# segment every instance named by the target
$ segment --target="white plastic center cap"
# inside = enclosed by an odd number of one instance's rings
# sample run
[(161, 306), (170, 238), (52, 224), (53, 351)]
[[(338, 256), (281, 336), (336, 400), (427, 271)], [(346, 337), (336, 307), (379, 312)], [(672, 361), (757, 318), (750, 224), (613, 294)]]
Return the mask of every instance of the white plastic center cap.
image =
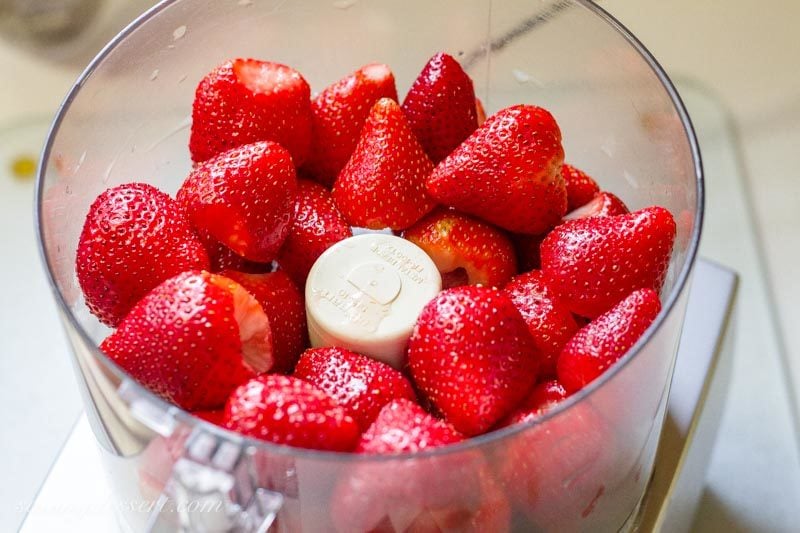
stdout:
[(312, 267), (306, 282), (306, 305), (309, 334), (312, 346), (339, 346), (378, 359), (400, 369), (405, 362), (405, 349), (414, 325), (422, 309), (441, 289), (441, 278), (435, 265), (424, 251), (409, 241), (393, 235), (371, 233), (359, 235), (340, 241), (324, 252)]

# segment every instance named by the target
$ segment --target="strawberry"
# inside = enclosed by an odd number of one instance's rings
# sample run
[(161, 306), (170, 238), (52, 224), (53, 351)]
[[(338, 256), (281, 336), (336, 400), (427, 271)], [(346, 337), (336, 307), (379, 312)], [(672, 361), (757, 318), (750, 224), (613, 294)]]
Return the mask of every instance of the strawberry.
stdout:
[(457, 430), (468, 436), (483, 433), (513, 409), (535, 382), (539, 360), (539, 356), (524, 321), (510, 299), (501, 290), (476, 286), (466, 286), (444, 290), (426, 305), (418, 319), (409, 342), (408, 359), (411, 375), (419, 389)]
[(463, 441), (464, 437), (455, 430), (451, 425), (428, 414), (418, 405), (410, 399), (395, 399), (383, 406), (374, 421), (362, 435), (359, 443), (356, 448), (356, 452), (370, 454), (414, 453)]
[(333, 198), (342, 213), (351, 225), (373, 229), (382, 229), (388, 227), (394, 230), (401, 230), (411, 226), (435, 206), (425, 192), (425, 182), (433, 166), (414, 136), (398, 104), (391, 99), (383, 98), (373, 106), (352, 156), (340, 173), (333, 188)]
[(520, 273), (540, 268), (540, 245), (546, 234), (538, 235), (512, 234), (511, 237), (515, 250)]
[(566, 185), (568, 204), (568, 211), (572, 211), (588, 203), (601, 191), (596, 181), (583, 171), (569, 164), (563, 163), (561, 170), (562, 176)]
[(201, 243), (181, 209), (169, 196), (150, 185), (141, 182), (116, 186), (100, 194), (90, 207), (78, 242), (76, 262), (77, 277), (90, 311), (108, 326), (115, 327), (141, 298), (161, 282), (185, 270), (209, 268), (209, 259)]
[(540, 414), (567, 398), (569, 394), (561, 383), (554, 379), (543, 381), (534, 386), (530, 393), (521, 403), (517, 408), (500, 426), (504, 426), (525, 421), (532, 419), (536, 415)]
[(675, 223), (669, 211), (660, 207), (650, 207), (628, 214), (604, 217), (594, 217), (568, 221), (555, 228), (543, 241), (540, 248), (542, 269), (548, 276), (570, 310), (579, 315), (594, 318), (612, 307), (635, 289), (648, 288), (659, 291), (666, 275), (676, 231)]
[(202, 162), (224, 152), (245, 144), (268, 140), (277, 142), (291, 154), (294, 164), (299, 166), (305, 161), (309, 153), (311, 138), (311, 124), (310, 89), (308, 83), (296, 70), (281, 64), (251, 59), (234, 59), (225, 62), (205, 76), (197, 87), (193, 104), (192, 123), (189, 145), (193, 161)]
[(449, 210), (439, 210), (425, 217), (405, 232), (404, 237), (424, 250), (432, 259), (442, 274), (445, 288), (451, 287), (455, 278), (448, 275), (460, 269), (466, 274), (466, 278), (462, 284), (478, 284), (501, 287), (516, 273), (516, 259), (512, 243), (502, 231), (475, 219)]
[(598, 193), (589, 202), (565, 215), (563, 220), (569, 220), (599, 216), (612, 216), (630, 213), (628, 209), (622, 201), (618, 197), (611, 193), (603, 191)]
[(290, 373), (308, 343), (305, 307), (303, 295), (286, 273), (280, 270), (271, 273), (251, 274), (227, 270), (220, 273), (244, 287), (260, 304), (269, 321), (273, 339), (273, 365), (270, 372)]
[(250, 380), (237, 388), (231, 395), (225, 407), (224, 427), (247, 436), (277, 443), (303, 448), (336, 451), (352, 451), (359, 437), (358, 426), (342, 407), (329, 395), (309, 383), (293, 377), (276, 375), (263, 375)]
[(275, 142), (265, 141), (234, 148), (198, 165), (186, 179), (177, 194), (177, 200), (201, 234), (210, 236), (224, 244), (236, 253), (251, 261), (267, 263), (273, 260), (290, 230), (294, 214), (297, 186), (296, 173), (288, 152)]
[(513, 232), (531, 234), (543, 233), (559, 222), (567, 207), (566, 189), (560, 172), (563, 159), (560, 130), (551, 114), (545, 110), (531, 105), (518, 105), (504, 109), (492, 116), (434, 169), (427, 182), (427, 191), (435, 200)]
[(477, 114), (476, 99), (472, 81), (453, 57), (440, 51), (430, 59), (412, 85), (402, 105), (402, 109), (407, 118), (412, 130), (432, 161), (436, 164), (448, 155), (477, 128)]
[(264, 273), (274, 271), (274, 263), (261, 263), (247, 260), (226, 246), (207, 234), (200, 234), (201, 240), (208, 254), (210, 265), (210, 271), (216, 273), (226, 270), (232, 270), (241, 272), (256, 273)]
[(309, 158), (303, 168), (316, 180), (328, 187), (332, 186), (337, 176), (349, 159), (357, 143), (365, 121), (373, 105), (381, 98), (398, 99), (394, 76), (388, 66), (373, 62), (361, 68), (323, 90), (311, 103), (312, 121), (312, 146)]
[(515, 277), (507, 284), (504, 290), (519, 311), (525, 322), (542, 359), (540, 373), (544, 375), (554, 375), (557, 360), (563, 346), (578, 330), (578, 326), (569, 310), (562, 304), (547, 278), (541, 271), (534, 270)]
[(477, 121), (477, 126), (480, 127), (486, 120), (487, 116), (483, 105), (480, 99), (476, 97), (475, 102)]
[(302, 178), (298, 182), (298, 192), (293, 223), (279, 253), (278, 262), (288, 273), (299, 287), (304, 287), (307, 276), (313, 264), (325, 250), (337, 242), (353, 235), (351, 228), (337, 208), (328, 190), (320, 184)]
[(191, 413), (194, 416), (212, 424), (222, 426), (223, 422), (224, 412), (221, 408), (213, 410), (195, 411)]
[(100, 347), (112, 360), (139, 382), (156, 394), (186, 410), (211, 410), (221, 407), (232, 390), (241, 383), (272, 368), (272, 334), (268, 320), (258, 302), (240, 285), (225, 277), (200, 271), (187, 271), (163, 282), (137, 303), (115, 331), (103, 341)]
[(301, 356), (293, 375), (318, 387), (330, 395), (350, 413), (363, 432), (370, 426), (384, 405), (391, 401), (400, 399), (413, 400), (415, 396), (412, 386), (403, 374), (386, 364), (366, 356), (339, 347), (325, 347), (306, 350)]
[(564, 347), (559, 357), (557, 367), (558, 378), (567, 391), (575, 392), (599, 376), (625, 354), (636, 342), (655, 319), (661, 308), (660, 301), (656, 292), (648, 288), (644, 288), (633, 292), (610, 310), (596, 318), (576, 334)]

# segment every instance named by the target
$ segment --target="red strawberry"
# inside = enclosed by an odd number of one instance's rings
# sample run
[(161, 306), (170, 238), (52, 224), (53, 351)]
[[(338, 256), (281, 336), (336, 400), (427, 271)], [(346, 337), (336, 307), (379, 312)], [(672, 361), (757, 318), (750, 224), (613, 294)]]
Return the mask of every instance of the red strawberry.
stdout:
[(523, 400), (515, 414), (513, 414), (510, 423), (514, 423), (528, 419), (530, 414), (539, 414), (549, 409), (569, 396), (569, 394), (561, 383), (554, 379), (538, 383), (531, 391), (527, 398)]
[(333, 398), (309, 383), (293, 377), (276, 375), (263, 375), (244, 383), (232, 393), (225, 407), (224, 425), (229, 429), (254, 438), (302, 448), (337, 451), (352, 451), (359, 437), (358, 425)]
[(657, 293), (650, 288), (635, 291), (611, 309), (598, 317), (578, 332), (564, 347), (558, 359), (558, 379), (568, 391), (575, 392), (599, 376), (625, 354), (632, 347), (654, 320), (661, 309), (661, 305)]
[(383, 98), (374, 105), (362, 131), (360, 139), (350, 159), (340, 173), (333, 188), (333, 198), (341, 212), (352, 225), (372, 229), (382, 229), (388, 227), (394, 230), (402, 230), (412, 225), (435, 206), (425, 192), (425, 182), (433, 166), (414, 136), (398, 104), (391, 99)]
[(565, 163), (562, 166), (561, 172), (566, 186), (568, 203), (568, 211), (572, 211), (590, 202), (600, 191), (600, 189), (596, 181), (583, 171), (571, 165)]
[(221, 274), (241, 284), (261, 305), (269, 321), (273, 339), (273, 358), (274, 362), (271, 372), (286, 373), (291, 372), (300, 355), (308, 344), (305, 307), (303, 295), (285, 272), (279, 270), (273, 273), (253, 274), (225, 270)]
[(446, 280), (455, 281), (447, 276), (460, 269), (466, 273), (465, 283), (501, 287), (516, 273), (516, 260), (513, 246), (507, 236), (500, 230), (470, 217), (447, 210), (439, 210), (425, 217), (405, 232), (403, 236), (424, 250), (432, 259), (442, 274), (445, 288), (453, 286)]
[(366, 356), (338, 347), (311, 348), (302, 354), (293, 375), (318, 387), (330, 395), (349, 412), (363, 431), (370, 426), (384, 405), (393, 400), (400, 399), (414, 400), (415, 396), (411, 385), (403, 374), (386, 364)]
[(209, 268), (209, 260), (207, 254), (184, 214), (171, 198), (151, 185), (140, 183), (118, 185), (105, 191), (92, 203), (79, 239), (76, 261), (77, 276), (89, 310), (108, 326), (115, 327), (141, 298), (161, 282), (185, 270)]
[(549, 376), (555, 374), (556, 362), (563, 346), (579, 329), (570, 311), (562, 304), (547, 278), (541, 271), (534, 270), (515, 277), (507, 284), (504, 290), (519, 311), (526, 323), (529, 331), (542, 358), (540, 373)]
[(407, 118), (412, 130), (432, 161), (436, 164), (448, 155), (477, 128), (477, 116), (476, 99), (472, 81), (453, 57), (440, 51), (430, 59), (412, 85), (402, 105), (402, 109)]
[(218, 409), (214, 410), (196, 411), (192, 412), (194, 416), (212, 424), (218, 425), (222, 426), (223, 422), (224, 412), (222, 409)]
[(103, 341), (100, 348), (124, 370), (151, 391), (187, 410), (211, 410), (221, 407), (232, 390), (241, 383), (272, 368), (272, 334), (268, 320), (258, 302), (240, 285), (227, 278), (206, 272), (188, 271), (167, 280), (151, 291), (135, 306), (120, 324), (117, 330)]
[(592, 318), (606, 311), (636, 289), (645, 288), (660, 290), (666, 274), (676, 232), (675, 223), (669, 211), (660, 207), (649, 207), (633, 213), (606, 217), (595, 217), (568, 221), (555, 228), (545, 239), (540, 246), (542, 270), (548, 275), (567, 306), (576, 314)]
[(603, 191), (598, 193), (594, 198), (587, 203), (564, 216), (563, 220), (569, 220), (599, 216), (612, 216), (629, 213), (628, 209), (622, 201), (618, 197), (611, 193)]
[(250, 59), (234, 59), (226, 62), (207, 74), (198, 85), (193, 106), (190, 146), (193, 161), (202, 162), (216, 155), (242, 145), (267, 140), (278, 142), (291, 154), (294, 164), (300, 166), (306, 159), (310, 149), (311, 127), (310, 88), (305, 79), (294, 69), (281, 64)]
[(264, 263), (272, 261), (290, 230), (294, 214), (297, 186), (296, 173), (288, 152), (275, 142), (265, 141), (239, 147), (219, 155), (197, 166), (186, 179), (177, 194), (177, 201), (186, 211), (191, 221), (200, 232), (209, 235), (224, 244), (239, 255), (249, 260)]
[(540, 245), (546, 234), (536, 235), (512, 234), (511, 238), (515, 249), (518, 263), (519, 271), (524, 272), (540, 268)]
[(261, 263), (248, 260), (238, 254), (209, 235), (201, 236), (201, 240), (207, 250), (210, 262), (210, 271), (217, 273), (226, 270), (232, 270), (240, 272), (257, 273), (266, 273), (274, 270), (274, 266), (272, 262), (266, 263)]
[(480, 127), (486, 120), (487, 116), (483, 105), (480, 99), (476, 97), (475, 101), (477, 120), (477, 126)]
[(361, 68), (344, 78), (324, 89), (311, 103), (312, 117), (312, 145), (311, 154), (304, 167), (315, 179), (328, 187), (332, 186), (337, 176), (349, 159), (357, 143), (365, 121), (373, 105), (382, 97), (398, 100), (394, 77), (388, 66), (374, 62)]
[(531, 105), (517, 105), (503, 110), (492, 116), (434, 169), (427, 182), (427, 191), (435, 200), (511, 231), (529, 234), (543, 233), (559, 222), (567, 207), (566, 189), (560, 172), (563, 159), (560, 130), (551, 114), (545, 110)]
[(278, 261), (281, 266), (292, 278), (299, 287), (304, 287), (307, 276), (313, 264), (325, 250), (337, 242), (351, 236), (353, 231), (337, 208), (328, 190), (321, 185), (301, 178), (298, 182), (298, 191), (293, 224), (278, 256)]
[(428, 414), (418, 405), (409, 399), (395, 399), (385, 405), (379, 412), (376, 419), (362, 435), (359, 443), (356, 448), (356, 452), (371, 454), (414, 453), (424, 450), (448, 445), (463, 441), (464, 437), (455, 430), (451, 425)]
[(496, 289), (474, 286), (464, 286), (443, 291), (426, 305), (419, 317), (409, 342), (408, 360), (411, 374), (417, 386), (456, 429), (467, 436), (483, 433), (513, 409), (529, 390), (535, 381), (540, 359), (526, 325), (513, 303), (504, 293)]

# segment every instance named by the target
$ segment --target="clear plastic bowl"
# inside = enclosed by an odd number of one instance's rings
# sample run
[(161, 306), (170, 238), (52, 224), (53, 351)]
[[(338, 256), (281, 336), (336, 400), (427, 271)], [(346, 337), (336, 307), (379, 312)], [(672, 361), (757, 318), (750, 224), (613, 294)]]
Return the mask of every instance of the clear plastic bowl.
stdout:
[[(703, 200), (700, 156), (689, 119), (671, 82), (643, 46), (621, 25), (591, 2), (576, 0), (470, 0), (361, 0), (172, 0), (158, 5), (122, 32), (95, 59), (70, 92), (56, 118), (43, 157), (38, 186), (38, 221), (43, 255), (74, 354), (76, 372), (110, 480), (124, 531), (185, 527), (199, 531), (252, 530), (271, 522), (274, 531), (505, 531), (612, 531), (632, 526), (654, 463), (701, 225)], [(436, 51), (446, 51), (461, 60), (489, 114), (515, 103), (533, 103), (551, 110), (562, 128), (567, 160), (587, 170), (634, 209), (657, 203), (669, 208), (677, 220), (678, 234), (663, 295), (664, 311), (635, 347), (603, 376), (535, 422), (494, 432), (458, 445), (414, 456), (371, 457), (294, 449), (243, 438), (167, 405), (131, 380), (95, 347), (108, 331), (86, 311), (74, 272), (77, 240), (90, 203), (105, 188), (129, 181), (147, 181), (173, 194), (191, 168), (187, 144), (194, 87), (204, 74), (227, 58), (250, 56), (293, 65), (317, 91), (365, 63), (378, 60), (392, 66), (402, 96), (426, 61)]]

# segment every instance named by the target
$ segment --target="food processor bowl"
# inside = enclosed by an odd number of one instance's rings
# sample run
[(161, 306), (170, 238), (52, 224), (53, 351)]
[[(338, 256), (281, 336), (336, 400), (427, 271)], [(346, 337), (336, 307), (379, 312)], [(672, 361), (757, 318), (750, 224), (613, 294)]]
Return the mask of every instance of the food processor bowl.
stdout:
[[(68, 337), (89, 420), (98, 441), (122, 530), (271, 531), (614, 531), (631, 527), (653, 468), (701, 225), (703, 198), (700, 156), (688, 116), (667, 76), (641, 44), (613, 18), (589, 1), (573, 0), (405, 0), (168, 0), (151, 9), (116, 37), (87, 68), (60, 108), (43, 154), (37, 203), (41, 248)], [(604, 188), (620, 196), (632, 210), (658, 203), (672, 211), (677, 223), (677, 238), (662, 296), (663, 311), (633, 349), (602, 376), (533, 422), (499, 430), (456, 445), (411, 456), (365, 456), (297, 449), (245, 438), (199, 419), (159, 399), (130, 378), (96, 348), (109, 331), (87, 312), (75, 274), (76, 245), (89, 204), (107, 187), (142, 180), (173, 194), (191, 169), (188, 144), (192, 100), (198, 80), (227, 58), (248, 56), (288, 64), (302, 72), (316, 92), (364, 64), (378, 60), (392, 67), (402, 96), (429, 57), (440, 50), (455, 56), (474, 80), (476, 92), (489, 114), (516, 103), (536, 104), (551, 111), (562, 127), (566, 160), (595, 176)]]

